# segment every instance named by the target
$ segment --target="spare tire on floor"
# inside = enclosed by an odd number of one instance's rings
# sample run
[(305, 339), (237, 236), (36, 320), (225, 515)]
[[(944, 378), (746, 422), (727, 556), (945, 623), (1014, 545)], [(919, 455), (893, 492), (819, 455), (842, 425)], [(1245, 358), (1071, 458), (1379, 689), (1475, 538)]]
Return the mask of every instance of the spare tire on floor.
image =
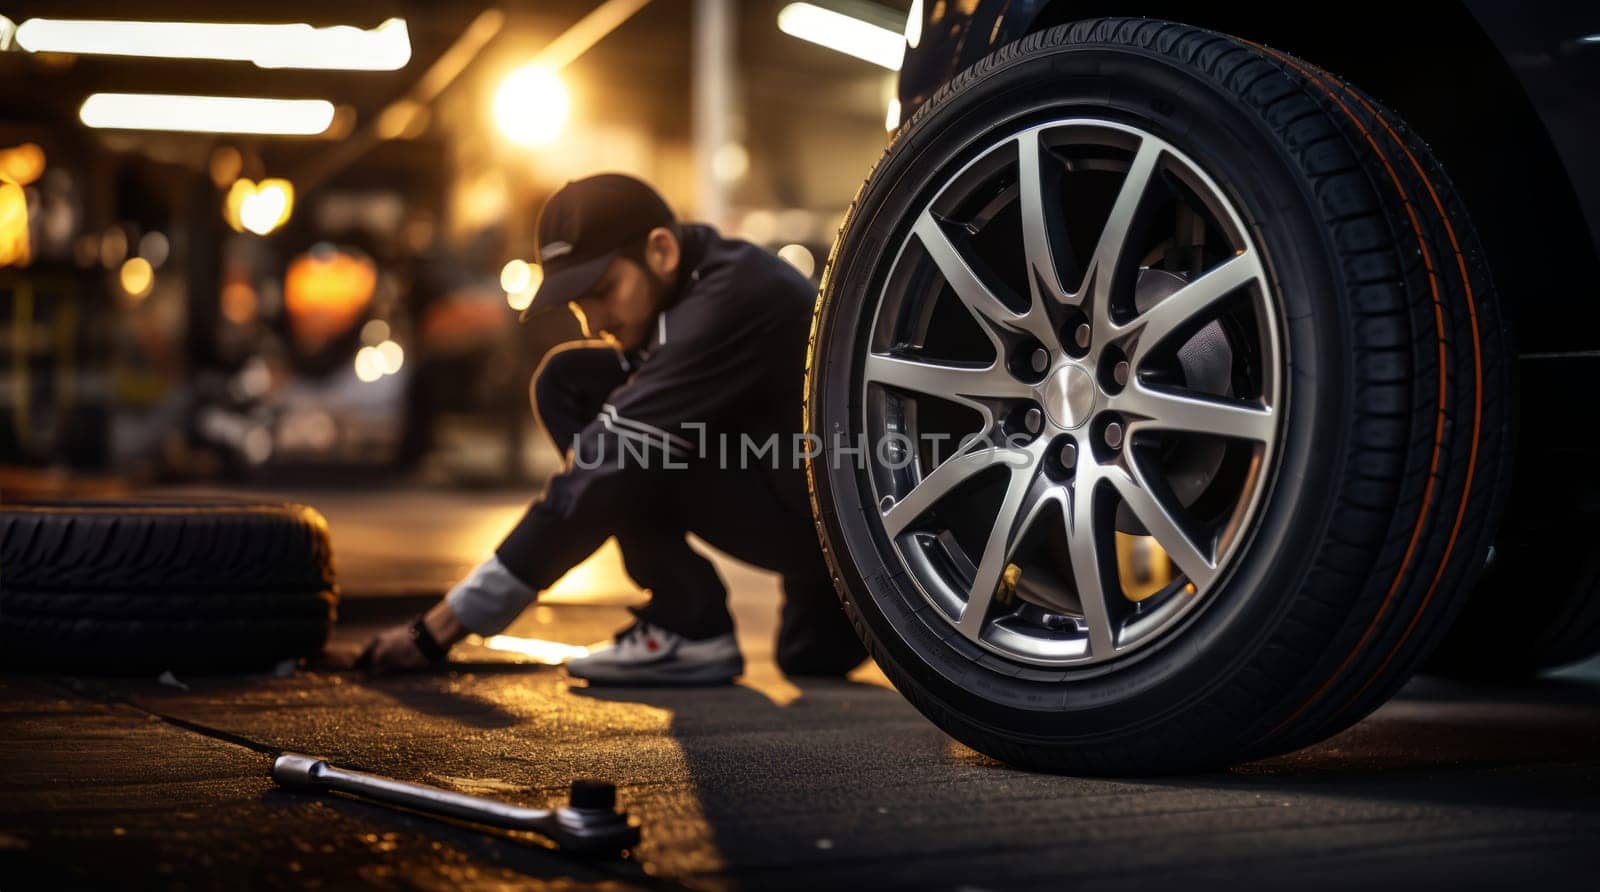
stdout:
[(216, 500), (13, 504), (0, 506), (0, 661), (16, 669), (115, 673), (249, 671), (320, 652), (329, 634), (338, 600), (327, 522), (316, 510), (296, 504), (262, 504)]

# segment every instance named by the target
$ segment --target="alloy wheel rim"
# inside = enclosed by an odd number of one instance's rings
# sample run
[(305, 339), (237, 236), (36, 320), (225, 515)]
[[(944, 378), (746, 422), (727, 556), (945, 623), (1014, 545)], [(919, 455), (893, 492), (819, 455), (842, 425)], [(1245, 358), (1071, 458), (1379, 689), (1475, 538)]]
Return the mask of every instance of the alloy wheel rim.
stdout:
[[(1211, 598), (1229, 569), (1261, 503), (1277, 451), (1287, 387), (1279, 315), (1262, 256), (1226, 193), (1188, 156), (1155, 134), (1117, 122), (1075, 118), (1037, 124), (993, 142), (939, 183), (918, 212), (892, 260), (878, 299), (857, 379), (871, 521), (891, 543), (900, 563), (942, 624), (985, 650), (1025, 665), (1070, 666), (1105, 663), (1151, 645)], [(1115, 557), (1123, 535), (1158, 543), (1175, 568), (1174, 579), (1152, 594), (1132, 599)], [(966, 417), (969, 430), (954, 422), (939, 427), (938, 417)]]

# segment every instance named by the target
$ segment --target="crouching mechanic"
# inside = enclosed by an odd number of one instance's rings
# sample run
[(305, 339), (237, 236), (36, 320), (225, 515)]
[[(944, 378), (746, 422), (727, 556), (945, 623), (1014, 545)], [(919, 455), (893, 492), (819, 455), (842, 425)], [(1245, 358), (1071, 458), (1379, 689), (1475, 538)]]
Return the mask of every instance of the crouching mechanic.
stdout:
[(787, 263), (749, 243), (723, 238), (710, 227), (677, 223), (661, 196), (641, 181), (621, 175), (601, 175), (570, 183), (548, 200), (537, 224), (543, 283), (525, 315), (572, 305), (596, 339), (564, 345), (547, 355), (533, 382), (536, 410), (567, 462), (491, 556), (416, 622), (377, 635), (361, 659), (374, 672), (418, 669), (442, 660), (451, 645), (471, 632), (486, 636), (503, 630), (546, 588), (612, 536), (617, 537), (628, 574), (652, 597), (612, 643), (568, 664), (568, 673), (597, 683), (704, 684), (730, 681), (744, 669), (723, 584), (712, 564), (685, 541), (690, 531), (735, 558), (781, 574), (783, 595), (776, 651), (778, 666), (791, 675), (842, 676), (865, 658), (834, 593), (810, 517), (797, 431), (802, 415), (803, 366), (814, 296), (812, 285)]

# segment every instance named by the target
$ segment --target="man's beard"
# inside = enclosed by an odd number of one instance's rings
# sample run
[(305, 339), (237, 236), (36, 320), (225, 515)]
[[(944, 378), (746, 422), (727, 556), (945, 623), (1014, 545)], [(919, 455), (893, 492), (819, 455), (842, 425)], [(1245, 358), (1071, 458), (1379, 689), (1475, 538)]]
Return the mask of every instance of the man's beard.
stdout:
[(640, 263), (640, 269), (646, 280), (646, 286), (650, 293), (651, 304), (655, 307), (655, 314), (637, 331), (627, 331), (628, 339), (625, 343), (619, 337), (613, 337), (617, 344), (624, 352), (646, 348), (649, 344), (652, 331), (658, 330), (660, 314), (666, 311), (668, 301), (672, 295), (674, 283), (654, 272), (648, 265)]

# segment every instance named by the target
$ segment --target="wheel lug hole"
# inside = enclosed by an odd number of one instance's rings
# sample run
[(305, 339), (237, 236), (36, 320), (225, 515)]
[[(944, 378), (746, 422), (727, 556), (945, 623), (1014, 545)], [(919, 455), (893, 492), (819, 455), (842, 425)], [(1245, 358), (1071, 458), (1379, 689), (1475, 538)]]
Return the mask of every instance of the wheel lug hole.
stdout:
[(1121, 449), (1124, 439), (1124, 432), (1123, 425), (1118, 421), (1110, 421), (1104, 427), (1102, 434), (1106, 446), (1113, 450)]
[(1004, 418), (1003, 429), (1007, 435), (1031, 441), (1044, 430), (1044, 413), (1038, 405), (1031, 403), (1024, 403), (1011, 410)]
[(1121, 454), (1129, 448), (1129, 436), (1126, 419), (1116, 412), (1107, 412), (1101, 414), (1091, 422), (1086, 440), (1086, 445), (1095, 461), (1103, 464), (1115, 461)]
[(1118, 393), (1126, 387), (1131, 377), (1131, 364), (1125, 353), (1114, 345), (1106, 348), (1099, 364), (1099, 376), (1101, 387), (1108, 393)]
[(1054, 481), (1064, 481), (1074, 477), (1078, 458), (1078, 446), (1075, 439), (1070, 435), (1062, 435), (1045, 451), (1044, 469), (1047, 476)]
[(1031, 338), (1010, 350), (1006, 364), (1012, 375), (1018, 379), (1030, 383), (1036, 383), (1043, 379), (1052, 364), (1052, 357), (1049, 351), (1039, 342)]
[(1088, 354), (1092, 339), (1092, 328), (1086, 316), (1077, 308), (1069, 308), (1060, 329), (1060, 341), (1066, 353), (1075, 358), (1082, 358)]

